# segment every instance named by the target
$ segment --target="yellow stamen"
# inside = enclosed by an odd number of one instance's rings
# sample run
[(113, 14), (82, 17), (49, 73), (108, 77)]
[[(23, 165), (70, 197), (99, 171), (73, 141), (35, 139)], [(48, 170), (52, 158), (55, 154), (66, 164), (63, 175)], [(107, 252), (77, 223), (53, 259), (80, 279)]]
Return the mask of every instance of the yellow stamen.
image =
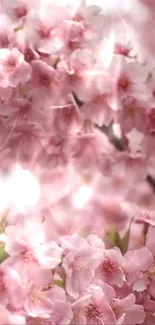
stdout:
[(41, 301), (43, 298), (43, 294), (41, 290), (35, 289), (31, 292), (31, 295), (30, 296), (32, 301), (37, 301), (37, 300)]
[(155, 278), (155, 266), (154, 266), (150, 268), (147, 273), (149, 274), (147, 275), (151, 278)]
[(19, 26), (15, 28), (14, 27), (13, 31), (16, 32), (23, 30), (24, 27), (23, 26)]

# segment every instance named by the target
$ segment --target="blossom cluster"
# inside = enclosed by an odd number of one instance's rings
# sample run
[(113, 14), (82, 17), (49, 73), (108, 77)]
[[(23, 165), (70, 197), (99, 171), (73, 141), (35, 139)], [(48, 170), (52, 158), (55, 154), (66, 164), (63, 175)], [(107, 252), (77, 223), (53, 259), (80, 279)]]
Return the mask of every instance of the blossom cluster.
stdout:
[(130, 9), (129, 1), (124, 1), (113, 10), (103, 4), (103, 9), (96, 5), (90, 5), (84, 0), (0, 0), (0, 325), (151, 325), (155, 324), (155, 161), (155, 64), (154, 60), (155, 46), (155, 7), (153, 0), (134, 0)]

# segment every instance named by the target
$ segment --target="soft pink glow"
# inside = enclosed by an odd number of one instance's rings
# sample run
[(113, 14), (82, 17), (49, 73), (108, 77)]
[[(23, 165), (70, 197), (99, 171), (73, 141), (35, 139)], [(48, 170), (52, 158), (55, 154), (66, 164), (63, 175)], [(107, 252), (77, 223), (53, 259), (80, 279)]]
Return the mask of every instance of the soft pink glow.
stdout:
[(155, 325), (155, 71), (155, 4), (150, 0), (0, 0), (0, 325)]

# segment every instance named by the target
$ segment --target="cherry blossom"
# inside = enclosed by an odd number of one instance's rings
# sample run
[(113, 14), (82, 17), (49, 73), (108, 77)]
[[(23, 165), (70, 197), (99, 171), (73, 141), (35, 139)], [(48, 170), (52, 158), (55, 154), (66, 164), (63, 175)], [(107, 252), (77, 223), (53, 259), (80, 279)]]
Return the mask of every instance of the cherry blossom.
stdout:
[(98, 270), (99, 276), (102, 280), (110, 284), (119, 286), (123, 286), (123, 285), (125, 281), (125, 275), (124, 266), (125, 264), (120, 252), (116, 249), (114, 250), (108, 250), (104, 253), (102, 262), (101, 263)]
[(1, 86), (5, 88), (10, 86), (11, 87), (16, 87), (20, 84), (26, 83), (30, 78), (31, 76), (31, 68), (29, 64), (25, 61), (24, 60), (24, 56), (15, 48), (11, 50), (7, 49), (0, 49), (0, 70), (1, 78), (0, 76), (1, 82)]
[(145, 318), (145, 313), (143, 308), (141, 305), (135, 304), (136, 300), (135, 296), (132, 294), (130, 294), (123, 299), (118, 299), (114, 298), (113, 305), (114, 311), (117, 317), (118, 317), (120, 316), (121, 322), (119, 323), (124, 324), (133, 324), (137, 323), (138, 324), (142, 324)]
[[(30, 95), (36, 104), (40, 109), (44, 108), (45, 102), (47, 106), (48, 104), (49, 106), (48, 102), (51, 98), (52, 92), (55, 101), (60, 92), (58, 81), (58, 72), (43, 61), (37, 60), (33, 60), (31, 65), (32, 67), (32, 81), (33, 87), (30, 91)], [(57, 102), (54, 104), (57, 105)]]
[(143, 133), (146, 128), (148, 121), (148, 114), (149, 112), (148, 107), (146, 102), (143, 102), (138, 100), (133, 97), (128, 97), (122, 102), (123, 106), (122, 110), (118, 111), (117, 117), (116, 118), (118, 122), (119, 123), (120, 123), (122, 130), (123, 133), (127, 133), (131, 131), (134, 128), (138, 131)]
[[(80, 237), (75, 236), (71, 237), (72, 238), (67, 237), (62, 238), (62, 247), (66, 248), (67, 250), (68, 245), (70, 246), (75, 245), (75, 239), (79, 244), (79, 248), (74, 249), (64, 257), (62, 265), (64, 268), (67, 276), (66, 279), (66, 288), (68, 293), (75, 298), (78, 298), (79, 295), (83, 293), (84, 289), (86, 288), (93, 278), (95, 270), (99, 264), (101, 259), (101, 252), (93, 249), (84, 239), (81, 239), (81, 244), (80, 242)], [(82, 249), (81, 251), (80, 247), (82, 244)], [(72, 241), (73, 239), (73, 243), (72, 245)]]
[(59, 108), (53, 109), (52, 115), (54, 116), (52, 117), (53, 123), (53, 129), (55, 129), (55, 132), (61, 135), (66, 135), (69, 133), (75, 132), (76, 133), (80, 130), (82, 123), (82, 117), (76, 106), (71, 104), (68, 104), (61, 108)]
[[(51, 269), (56, 267), (60, 263), (62, 250), (57, 244), (56, 242), (46, 242), (42, 228), (42, 223), (34, 219), (30, 225), (28, 221), (22, 222), (15, 226), (8, 226), (5, 231), (7, 237), (6, 240), (6, 250), (10, 256), (16, 256), (19, 254), (24, 257), (25, 263), (27, 260), (38, 261), (43, 266)], [(13, 237), (16, 232), (16, 238)], [(36, 229), (37, 232), (35, 236)]]
[(6, 266), (2, 266), (0, 270), (0, 291), (1, 295), (0, 302), (1, 305), (6, 306), (9, 304), (14, 307), (16, 308), (20, 308), (21, 306), (21, 300), (20, 300), (23, 294), (22, 287), (22, 281), (20, 276), (13, 268), (13, 271), (10, 267)]
[(153, 325), (155, 321), (155, 251), (154, 247), (155, 219), (155, 149), (154, 145), (155, 127), (155, 84), (154, 67), (155, 39), (154, 26), (155, 18), (153, 1), (137, 0), (114, 0), (104, 1), (70, 0), (0, 0), (0, 325), (48, 325)]
[[(140, 248), (140, 249), (127, 252), (125, 256), (125, 257), (127, 261), (127, 269), (128, 274), (127, 274), (129, 282), (134, 284), (133, 285), (133, 290), (140, 292), (146, 289), (148, 284), (149, 284), (149, 275), (152, 269), (153, 265), (153, 257), (151, 253), (151, 252), (145, 247)], [(137, 253), (139, 257), (137, 261), (136, 262), (136, 257)], [(145, 261), (144, 263), (144, 256), (146, 256)]]
[(116, 324), (116, 319), (112, 309), (110, 305), (107, 300), (107, 297), (102, 289), (96, 285), (92, 284), (88, 289), (88, 294), (83, 296), (79, 299), (74, 302), (73, 307), (73, 311), (74, 317), (73, 319), (76, 325), (77, 324), (81, 321), (85, 324), (97, 324), (103, 323), (107, 324), (107, 325), (111, 323)]

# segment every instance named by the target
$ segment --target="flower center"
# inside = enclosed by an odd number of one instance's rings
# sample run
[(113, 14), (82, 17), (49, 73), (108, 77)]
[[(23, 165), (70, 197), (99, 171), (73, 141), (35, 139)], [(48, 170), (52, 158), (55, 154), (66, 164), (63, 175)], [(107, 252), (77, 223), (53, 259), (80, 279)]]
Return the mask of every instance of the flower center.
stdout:
[(50, 78), (48, 78), (50, 77), (45, 74), (40, 74), (39, 79), (40, 86), (41, 85), (45, 87), (49, 87), (49, 86), (51, 82)]
[(30, 297), (33, 302), (39, 301), (42, 301), (43, 297), (43, 294), (41, 290), (35, 289), (31, 292)]
[(27, 9), (25, 6), (23, 6), (15, 8), (15, 14), (18, 19), (19, 19), (27, 15), (28, 10)]
[(99, 317), (101, 316), (101, 313), (99, 309), (94, 302), (91, 302), (88, 306), (87, 308), (86, 306), (85, 313), (86, 317), (90, 318)]
[(107, 256), (106, 258), (105, 256), (105, 258), (101, 264), (99, 268), (101, 273), (103, 273), (107, 276), (109, 276), (113, 275), (114, 271), (114, 265)]
[(15, 59), (16, 58), (11, 57), (13, 58), (8, 58), (5, 62), (5, 66), (8, 71), (10, 72), (15, 69), (17, 63)]
[(118, 83), (118, 87), (125, 91), (128, 89), (129, 85), (129, 81), (127, 77), (125, 76), (123, 76), (119, 78)]
[(85, 261), (83, 261), (79, 260), (78, 262), (78, 259), (75, 263), (74, 268), (74, 270), (82, 272), (88, 270), (88, 263)]
[(125, 56), (129, 56), (129, 55), (131, 48), (128, 46), (127, 46), (117, 43), (115, 46), (115, 53), (120, 54)]
[(24, 258), (25, 262), (37, 262), (37, 259), (36, 259), (32, 250), (26, 250), (26, 252), (24, 254)]
[(34, 59), (34, 55), (31, 49), (27, 49), (24, 56), (25, 56), (25, 60), (28, 62), (30, 62)]
[(38, 33), (41, 39), (42, 38), (45, 39), (43, 38), (48, 38), (49, 37), (51, 32), (51, 28), (50, 28), (46, 26), (42, 26), (44, 25), (40, 26), (40, 27), (37, 32), (38, 32)]

